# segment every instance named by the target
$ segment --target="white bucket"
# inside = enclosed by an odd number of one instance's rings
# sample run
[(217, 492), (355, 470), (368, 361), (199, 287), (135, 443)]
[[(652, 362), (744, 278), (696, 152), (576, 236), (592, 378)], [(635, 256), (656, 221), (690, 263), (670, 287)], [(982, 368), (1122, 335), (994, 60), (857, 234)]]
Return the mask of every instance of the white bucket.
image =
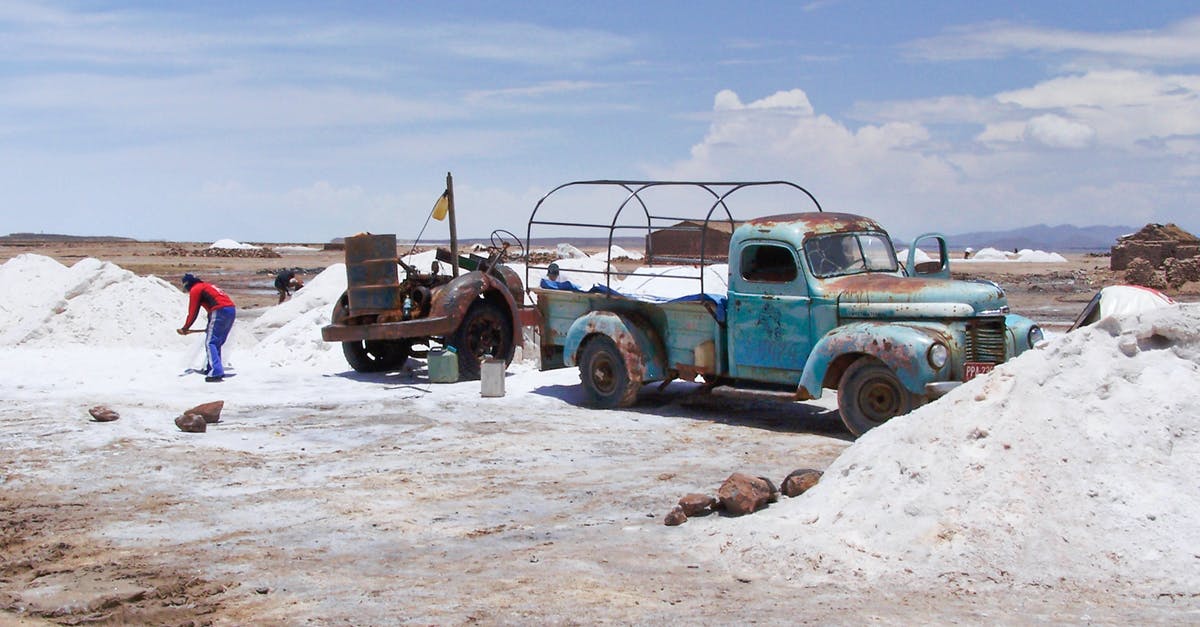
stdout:
[(503, 397), (505, 394), (505, 369), (506, 365), (504, 359), (488, 358), (484, 358), (481, 362), (480, 374), (481, 386), (481, 397)]

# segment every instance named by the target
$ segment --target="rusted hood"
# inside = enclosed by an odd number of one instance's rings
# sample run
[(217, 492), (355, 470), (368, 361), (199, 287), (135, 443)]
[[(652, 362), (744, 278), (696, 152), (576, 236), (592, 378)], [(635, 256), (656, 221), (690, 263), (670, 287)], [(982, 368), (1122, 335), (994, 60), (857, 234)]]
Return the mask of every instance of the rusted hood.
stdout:
[(874, 273), (844, 277), (825, 282), (829, 296), (837, 298), (841, 315), (852, 317), (911, 314), (917, 316), (954, 317), (977, 315), (986, 312), (994, 314), (1007, 306), (1006, 295), (1002, 288), (988, 281), (970, 281), (930, 278), (906, 277)]

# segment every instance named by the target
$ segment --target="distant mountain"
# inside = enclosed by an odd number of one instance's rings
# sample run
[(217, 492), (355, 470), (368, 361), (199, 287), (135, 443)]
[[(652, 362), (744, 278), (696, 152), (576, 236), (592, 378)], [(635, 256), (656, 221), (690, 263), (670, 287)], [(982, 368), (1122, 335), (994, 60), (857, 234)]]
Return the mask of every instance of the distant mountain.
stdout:
[(990, 247), (1002, 250), (1023, 249), (1031, 249), (1052, 252), (1064, 252), (1107, 251), (1116, 244), (1118, 237), (1136, 232), (1139, 227), (1115, 226), (1097, 226), (1079, 227), (1072, 225), (1050, 226), (1042, 224), (1004, 231), (976, 232), (946, 236), (950, 248), (959, 249), (970, 247), (978, 250), (985, 247)]
[(59, 234), (37, 233), (12, 233), (5, 236), (0, 236), (0, 241), (19, 242), (62, 242), (67, 241), (90, 242), (134, 242), (139, 241), (133, 238), (110, 236), (83, 236)]

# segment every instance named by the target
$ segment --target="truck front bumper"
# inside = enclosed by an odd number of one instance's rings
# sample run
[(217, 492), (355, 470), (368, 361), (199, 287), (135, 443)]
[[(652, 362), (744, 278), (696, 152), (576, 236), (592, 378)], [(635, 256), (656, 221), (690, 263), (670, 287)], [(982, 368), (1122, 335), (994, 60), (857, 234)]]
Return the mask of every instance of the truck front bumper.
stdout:
[(940, 381), (925, 384), (925, 391), (930, 400), (940, 398), (963, 383), (959, 381)]

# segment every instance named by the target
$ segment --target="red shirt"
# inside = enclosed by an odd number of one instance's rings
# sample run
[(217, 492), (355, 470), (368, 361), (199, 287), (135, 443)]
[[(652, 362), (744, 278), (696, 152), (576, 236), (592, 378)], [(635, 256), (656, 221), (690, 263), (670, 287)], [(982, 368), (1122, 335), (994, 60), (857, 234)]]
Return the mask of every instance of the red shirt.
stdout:
[(182, 328), (189, 329), (197, 316), (201, 305), (210, 314), (214, 310), (226, 307), (234, 307), (234, 303), (230, 297), (219, 288), (210, 283), (201, 281), (192, 285), (189, 291), (189, 306), (187, 319)]

